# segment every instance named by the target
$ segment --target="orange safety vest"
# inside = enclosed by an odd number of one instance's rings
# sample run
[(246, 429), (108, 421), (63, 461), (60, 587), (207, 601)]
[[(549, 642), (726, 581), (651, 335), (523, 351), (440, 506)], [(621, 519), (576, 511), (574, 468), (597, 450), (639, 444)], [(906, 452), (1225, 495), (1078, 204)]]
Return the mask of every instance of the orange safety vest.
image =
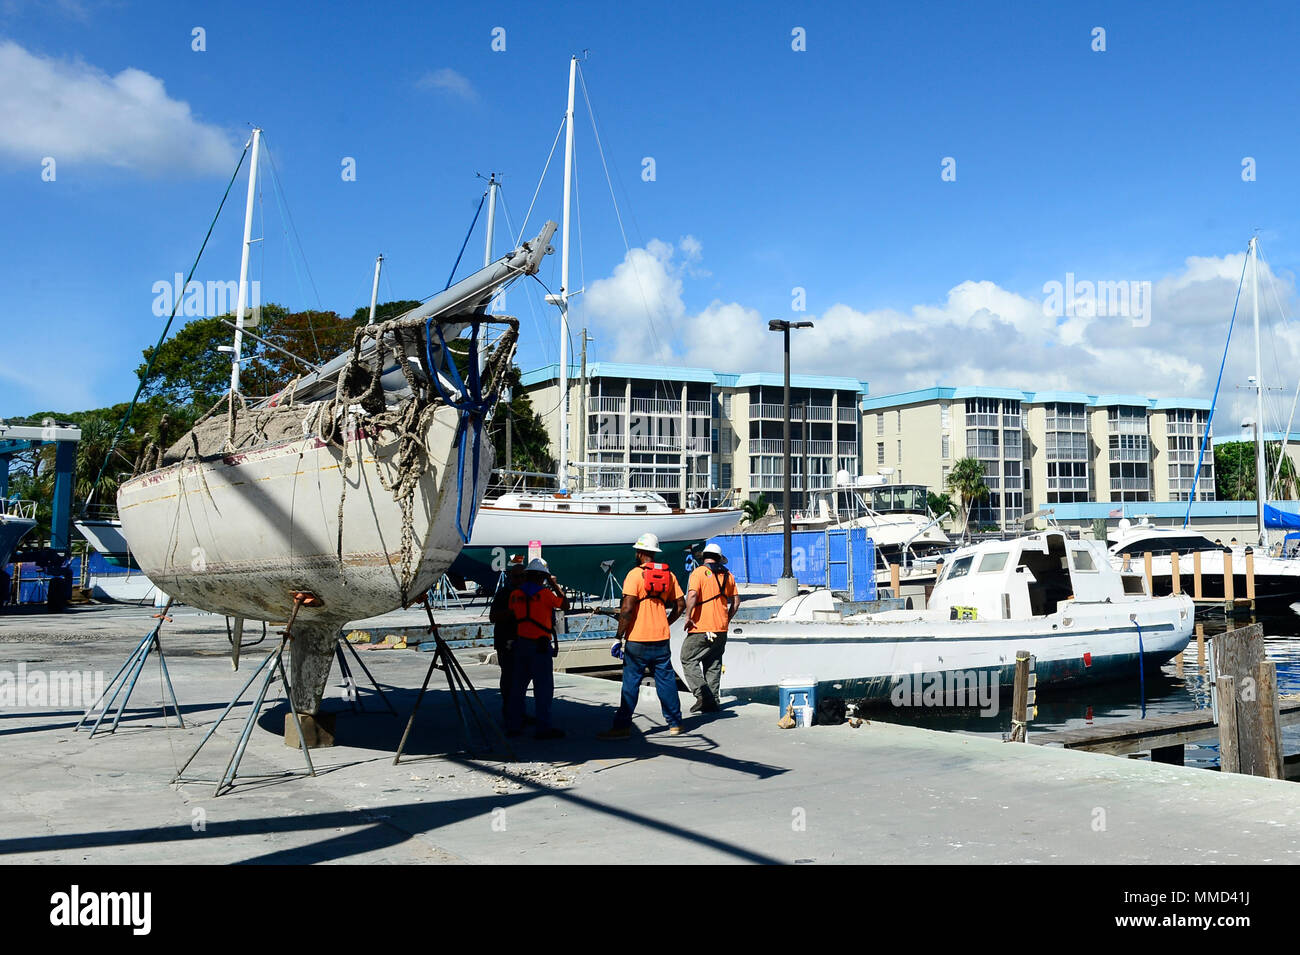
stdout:
[(553, 609), (550, 602), (536, 599), (544, 592), (551, 592), (544, 587), (531, 595), (521, 588), (517, 588), (508, 596), (508, 606), (516, 621), (518, 636), (527, 639), (548, 639), (555, 635)]

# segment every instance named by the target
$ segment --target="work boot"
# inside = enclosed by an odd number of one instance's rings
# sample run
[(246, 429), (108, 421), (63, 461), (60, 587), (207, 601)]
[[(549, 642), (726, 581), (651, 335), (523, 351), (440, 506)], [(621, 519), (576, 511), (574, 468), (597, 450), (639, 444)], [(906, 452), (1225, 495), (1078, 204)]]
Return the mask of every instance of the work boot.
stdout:
[(681, 724), (677, 724), (670, 727), (668, 731), (668, 735), (674, 736), (681, 735), (685, 732), (684, 728)]
[(616, 726), (596, 734), (596, 738), (602, 740), (613, 740), (630, 738), (631, 732), (631, 726), (620, 727)]
[(695, 691), (696, 702), (690, 708), (690, 713), (699, 713), (706, 710), (706, 697), (707, 691), (703, 689)]

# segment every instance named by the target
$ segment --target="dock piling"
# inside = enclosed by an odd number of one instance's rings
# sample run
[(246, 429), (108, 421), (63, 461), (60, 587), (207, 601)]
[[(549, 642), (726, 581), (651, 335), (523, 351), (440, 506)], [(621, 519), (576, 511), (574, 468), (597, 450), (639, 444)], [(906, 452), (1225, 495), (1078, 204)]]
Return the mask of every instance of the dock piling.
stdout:
[(1201, 569), (1201, 551), (1193, 551), (1193, 600), (1198, 601), (1203, 599), (1203, 595)]
[(1172, 551), (1170, 555), (1171, 561), (1171, 568), (1172, 594), (1181, 594), (1181, 581), (1179, 565), (1179, 556), (1177, 551)]
[(1031, 691), (1032, 657), (1028, 650), (1018, 650), (1016, 654), (1013, 699), (1012, 725), (1009, 742), (1027, 742), (1027, 723)]

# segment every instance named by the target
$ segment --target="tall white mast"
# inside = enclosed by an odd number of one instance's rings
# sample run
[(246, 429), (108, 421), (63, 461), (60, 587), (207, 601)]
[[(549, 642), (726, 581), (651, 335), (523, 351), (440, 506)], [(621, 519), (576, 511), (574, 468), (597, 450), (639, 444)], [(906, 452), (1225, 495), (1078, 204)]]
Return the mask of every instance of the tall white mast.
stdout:
[(1257, 510), (1259, 534), (1258, 544), (1267, 549), (1268, 545), (1268, 538), (1264, 515), (1267, 482), (1264, 463), (1263, 413), (1262, 404), (1262, 370), (1259, 323), (1258, 292), (1259, 279), (1257, 237), (1252, 237), (1250, 241), (1250, 252), (1252, 260), (1252, 296), (1255, 344), (1255, 364), (1256, 412), (1255, 429), (1257, 484)]
[(488, 187), (488, 213), (484, 257), (484, 267), (491, 265), (494, 239), (496, 195), (499, 184), (493, 172), (490, 176)]
[(372, 285), (372, 293), (369, 310), (368, 325), (374, 325), (378, 291), (383, 255), (379, 254), (376, 259)]
[(233, 394), (239, 391), (240, 366), (243, 331), (248, 300), (248, 273), (251, 243), (252, 239), (251, 235), (256, 189), (256, 181), (259, 158), (261, 128), (254, 128), (252, 135), (251, 157), (241, 258), (235, 333), (233, 345), (230, 389)]
[(569, 269), (570, 255), (570, 206), (573, 162), (575, 82), (576, 78), (577, 56), (571, 57), (566, 118), (565, 171), (564, 175), (561, 265), (561, 286), (559, 299), (560, 317), (559, 372), (560, 396), (559, 457), (557, 471), (557, 482), (561, 490), (567, 487), (567, 468), (569, 411), (567, 366), (568, 356), (568, 301), (570, 297)]

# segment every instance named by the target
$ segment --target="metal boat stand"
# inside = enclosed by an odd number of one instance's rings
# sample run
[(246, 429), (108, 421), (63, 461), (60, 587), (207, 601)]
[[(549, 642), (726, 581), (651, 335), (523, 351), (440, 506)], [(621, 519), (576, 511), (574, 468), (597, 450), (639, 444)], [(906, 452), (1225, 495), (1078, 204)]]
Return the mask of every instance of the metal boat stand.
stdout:
[[(393, 760), (394, 765), (399, 763), (435, 668), (442, 669), (445, 673), (452, 702), (459, 720), (461, 736), (467, 753), (474, 753), (471, 722), (490, 752), (503, 751), (511, 762), (516, 761), (515, 754), (501, 729), (481, 702), (471, 681), (450, 647), (443, 639), (434, 620), (429, 595), (427, 591), (423, 600), (429, 620), (428, 632), (433, 636), (436, 648)], [(495, 749), (494, 740), (502, 749)]]
[(344, 694), (354, 713), (358, 711), (364, 712), (364, 705), (361, 701), (358, 687), (344, 653), (344, 646), (349, 650), (390, 713), (396, 716), (397, 712), (388, 698), (360, 657), (355, 647), (340, 633), (336, 647), (336, 657), (345, 688)]
[[(73, 729), (79, 731), (98, 708), (99, 714), (90, 730), (90, 738), (94, 738), (105, 718), (121, 694), (121, 701), (111, 725), (106, 731), (111, 734), (116, 731), (147, 659), (155, 650), (168, 694), (180, 728), (185, 727), (169, 673), (160, 637), (161, 624), (172, 621), (168, 615), (172, 602), (170, 598), (161, 613), (152, 615), (158, 621), (152, 630), (131, 653), (98, 698), (84, 713)], [(165, 698), (162, 703), (162, 712), (164, 723), (167, 719), (167, 703)]]
[(277, 648), (269, 653), (253, 672), (238, 693), (226, 707), (172, 780), (173, 784), (183, 782), (182, 775), (257, 678), (265, 674), (234, 751), (214, 792), (214, 797), (219, 796), (228, 785), (232, 788), (243, 756), (270, 686), (278, 673), (283, 682), (285, 695), (297, 732), (309, 776), (316, 775), (299, 716), (293, 705), (291, 686), (283, 660), (284, 653), (292, 637), (292, 629), (300, 607), (316, 605), (320, 600), (315, 595), (304, 592), (295, 592), (293, 610)]

